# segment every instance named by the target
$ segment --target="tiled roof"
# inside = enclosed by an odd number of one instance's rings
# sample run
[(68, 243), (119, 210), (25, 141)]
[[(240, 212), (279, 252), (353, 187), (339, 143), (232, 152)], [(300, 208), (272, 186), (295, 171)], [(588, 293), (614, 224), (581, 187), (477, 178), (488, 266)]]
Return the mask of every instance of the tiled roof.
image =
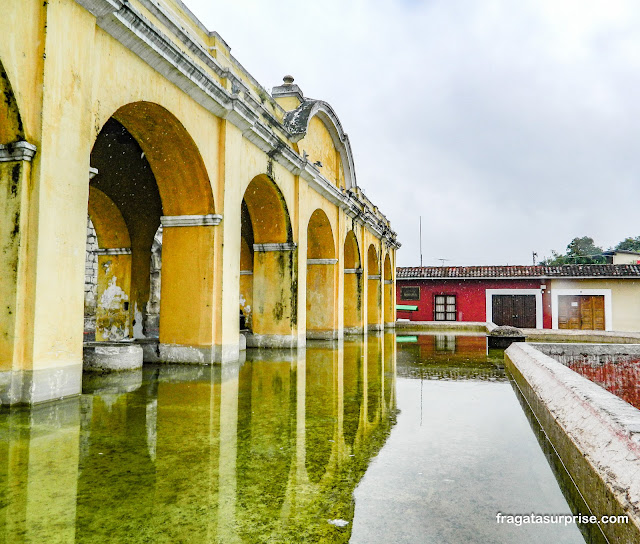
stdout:
[(640, 265), (632, 264), (576, 264), (574, 265), (552, 266), (537, 265), (533, 266), (477, 266), (455, 267), (397, 267), (397, 279), (434, 278), (502, 278), (569, 277), (640, 277)]

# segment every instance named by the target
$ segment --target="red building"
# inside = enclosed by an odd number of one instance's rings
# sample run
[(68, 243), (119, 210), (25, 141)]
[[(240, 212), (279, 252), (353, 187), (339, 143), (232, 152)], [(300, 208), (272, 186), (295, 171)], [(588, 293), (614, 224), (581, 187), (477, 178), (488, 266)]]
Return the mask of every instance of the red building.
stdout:
[(488, 322), (525, 328), (560, 328), (604, 330), (629, 330), (639, 330), (640, 324), (634, 316), (638, 313), (632, 310), (640, 300), (640, 265), (601, 264), (597, 265), (534, 266), (415, 267), (397, 269), (397, 318), (415, 321), (449, 321)]

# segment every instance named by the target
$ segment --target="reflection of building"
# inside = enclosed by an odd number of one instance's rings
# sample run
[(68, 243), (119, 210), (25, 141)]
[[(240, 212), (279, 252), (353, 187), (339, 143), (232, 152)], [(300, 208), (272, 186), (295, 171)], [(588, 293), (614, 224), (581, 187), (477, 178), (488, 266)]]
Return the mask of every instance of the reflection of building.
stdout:
[[(116, 341), (159, 336), (157, 356), (163, 362), (202, 363), (238, 361), (244, 341), (239, 334), (239, 311), (241, 307), (251, 331), (246, 344), (264, 347), (300, 347), (310, 338), (341, 338), (345, 332), (380, 330), (396, 322), (393, 303), (396, 236), (385, 216), (359, 189), (349, 140), (334, 109), (326, 102), (307, 98), (289, 76), (269, 94), (236, 60), (219, 34), (207, 30), (179, 0), (60, 0), (4, 2), (0, 27), (0, 184), (8, 189), (0, 196), (0, 381), (0, 403), (37, 402), (79, 393), (81, 379), (83, 302), (87, 303), (87, 336)], [(156, 234), (162, 225), (162, 268), (155, 265)], [(86, 241), (95, 255), (85, 256)]]
[(411, 311), (398, 309), (398, 318), (416, 321), (447, 321), (486, 322), (528, 328), (640, 331), (640, 314), (636, 311), (640, 304), (640, 264), (603, 264), (597, 265), (533, 266), (424, 267), (397, 268), (397, 305), (416, 307)]
[[(0, 535), (1, 542), (19, 542), (26, 533), (31, 541), (133, 542), (142, 538), (150, 542), (331, 542), (348, 540), (352, 524), (340, 530), (326, 522), (330, 519), (353, 520), (353, 491), (386, 439), (395, 416), (395, 343), (393, 335), (370, 335), (366, 341), (347, 341), (338, 349), (320, 346), (301, 350), (266, 350), (250, 354), (262, 359), (230, 366), (157, 365), (127, 378), (126, 373), (86, 377), (83, 397), (22, 410), (6, 411), (4, 424), (11, 431), (0, 434), (0, 491), (4, 504)], [(36, 427), (35, 432), (28, 432), (30, 419)]]

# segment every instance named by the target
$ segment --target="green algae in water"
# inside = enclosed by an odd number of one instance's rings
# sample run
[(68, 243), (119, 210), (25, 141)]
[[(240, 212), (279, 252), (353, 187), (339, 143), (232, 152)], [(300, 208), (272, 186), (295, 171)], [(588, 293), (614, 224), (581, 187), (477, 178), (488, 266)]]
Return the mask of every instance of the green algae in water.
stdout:
[[(16, 408), (0, 412), (0, 542), (167, 542), (247, 543), (300, 542), (349, 542), (354, 510), (353, 490), (382, 445), (395, 421), (394, 396), (382, 388), (393, 388), (393, 360), (383, 349), (392, 349), (394, 342), (379, 336), (365, 342), (345, 342), (340, 348), (323, 346), (297, 351), (250, 351), (246, 363), (221, 367), (146, 365), (143, 375), (87, 376), (82, 397), (30, 408)], [(391, 379), (383, 379), (385, 360), (390, 367)], [(336, 519), (350, 522), (343, 528), (328, 522)]]

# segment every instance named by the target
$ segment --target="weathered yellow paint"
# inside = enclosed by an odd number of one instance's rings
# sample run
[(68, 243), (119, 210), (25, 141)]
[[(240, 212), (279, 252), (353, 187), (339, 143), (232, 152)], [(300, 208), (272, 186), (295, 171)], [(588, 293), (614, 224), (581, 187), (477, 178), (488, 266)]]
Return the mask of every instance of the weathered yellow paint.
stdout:
[(367, 322), (369, 327), (375, 327), (381, 325), (382, 295), (380, 286), (381, 282), (380, 278), (372, 278), (372, 276), (380, 276), (380, 270), (377, 252), (374, 246), (370, 245), (368, 251), (368, 263), (367, 272), (368, 276), (367, 315)]
[(98, 255), (98, 282), (96, 308), (96, 341), (114, 341), (128, 338), (130, 334), (129, 315), (129, 298), (131, 287), (131, 255), (126, 254), (122, 255)]
[(336, 185), (340, 186), (340, 170), (339, 161), (340, 155), (336, 150), (331, 135), (322, 121), (316, 115), (310, 120), (308, 132), (304, 139), (300, 141), (298, 145), (301, 152), (305, 151), (308, 153), (310, 162), (315, 163), (319, 160), (322, 165), (321, 170), (324, 176)]
[[(363, 325), (362, 317), (363, 299), (362, 272), (344, 273), (344, 328), (352, 330), (357, 329), (362, 329)], [(362, 268), (359, 249), (356, 237), (352, 229), (347, 234), (344, 246), (344, 269), (357, 270)]]
[(112, 200), (100, 190), (90, 186), (89, 197), (88, 212), (96, 232), (99, 247), (104, 249), (109, 248), (131, 248), (131, 242), (127, 226), (119, 210)]
[(393, 281), (393, 271), (389, 254), (385, 255), (384, 268), (384, 273), (383, 277), (384, 281), (384, 318), (385, 324), (390, 324), (395, 323), (396, 319), (395, 308), (395, 296), (394, 298), (395, 291)]
[[(216, 359), (228, 361), (238, 357), (238, 311), (242, 297), (255, 335), (284, 336), (302, 346), (307, 328), (341, 333), (345, 327), (362, 327), (366, 315), (369, 323), (381, 324), (386, 291), (357, 274), (344, 274), (344, 268), (362, 268), (365, 278), (372, 268), (357, 250), (371, 246), (394, 262), (395, 240), (387, 235), (389, 223), (355, 186), (349, 199), (330, 185), (345, 187), (345, 168), (353, 163), (344, 146), (337, 149), (333, 138), (342, 130), (330, 115), (312, 116), (299, 140), (284, 126), (285, 112), (301, 105), (297, 96), (272, 99), (230, 54), (228, 47), (217, 34), (207, 32), (174, 0), (153, 4), (131, 0), (121, 10), (152, 29), (144, 39), (128, 25), (112, 26), (114, 15), (97, 21), (95, 14), (106, 7), (104, 0), (24, 0), (4, 5), (0, 26), (0, 89), (5, 99), (0, 106), (0, 144), (24, 140), (38, 148), (32, 160), (0, 163), (0, 224), (0, 245), (7, 256), (0, 263), (0, 370), (61, 369), (81, 364), (86, 218), (90, 213), (103, 249), (131, 248), (131, 255), (100, 256), (100, 266), (111, 260), (111, 270), (98, 279), (104, 293), (113, 280), (128, 298), (130, 316), (121, 329), (133, 330), (134, 308), (143, 309), (149, 297), (149, 251), (161, 216), (223, 216), (219, 225), (169, 227), (164, 230), (160, 338), (162, 344), (216, 349)], [(117, 194), (98, 177), (88, 184), (89, 167), (96, 166), (105, 180), (110, 170), (92, 164), (93, 158), (114, 169), (127, 167), (95, 146), (105, 125), (116, 121), (126, 128), (148, 163), (157, 192), (153, 212), (135, 208), (141, 200), (139, 186), (120, 183)], [(182, 55), (180, 61), (191, 63), (189, 83), (182, 70), (143, 40), (162, 34)], [(253, 240), (243, 240), (241, 219), (242, 200), (248, 209)], [(307, 266), (306, 258), (337, 258), (337, 264)], [(253, 252), (253, 244), (287, 244), (281, 247)], [(323, 210), (325, 227), (310, 220), (316, 210)], [(17, 195), (11, 194), (13, 172), (20, 174)], [(312, 310), (326, 305), (327, 313), (317, 320)], [(177, 27), (158, 15), (156, 10), (169, 12)], [(12, 237), (19, 211), (19, 236)], [(321, 160), (321, 169), (308, 165)]]
[(211, 346), (213, 342), (213, 299), (214, 227), (210, 226), (165, 228), (163, 235), (163, 252), (160, 319), (160, 341), (164, 343), (191, 346)]

